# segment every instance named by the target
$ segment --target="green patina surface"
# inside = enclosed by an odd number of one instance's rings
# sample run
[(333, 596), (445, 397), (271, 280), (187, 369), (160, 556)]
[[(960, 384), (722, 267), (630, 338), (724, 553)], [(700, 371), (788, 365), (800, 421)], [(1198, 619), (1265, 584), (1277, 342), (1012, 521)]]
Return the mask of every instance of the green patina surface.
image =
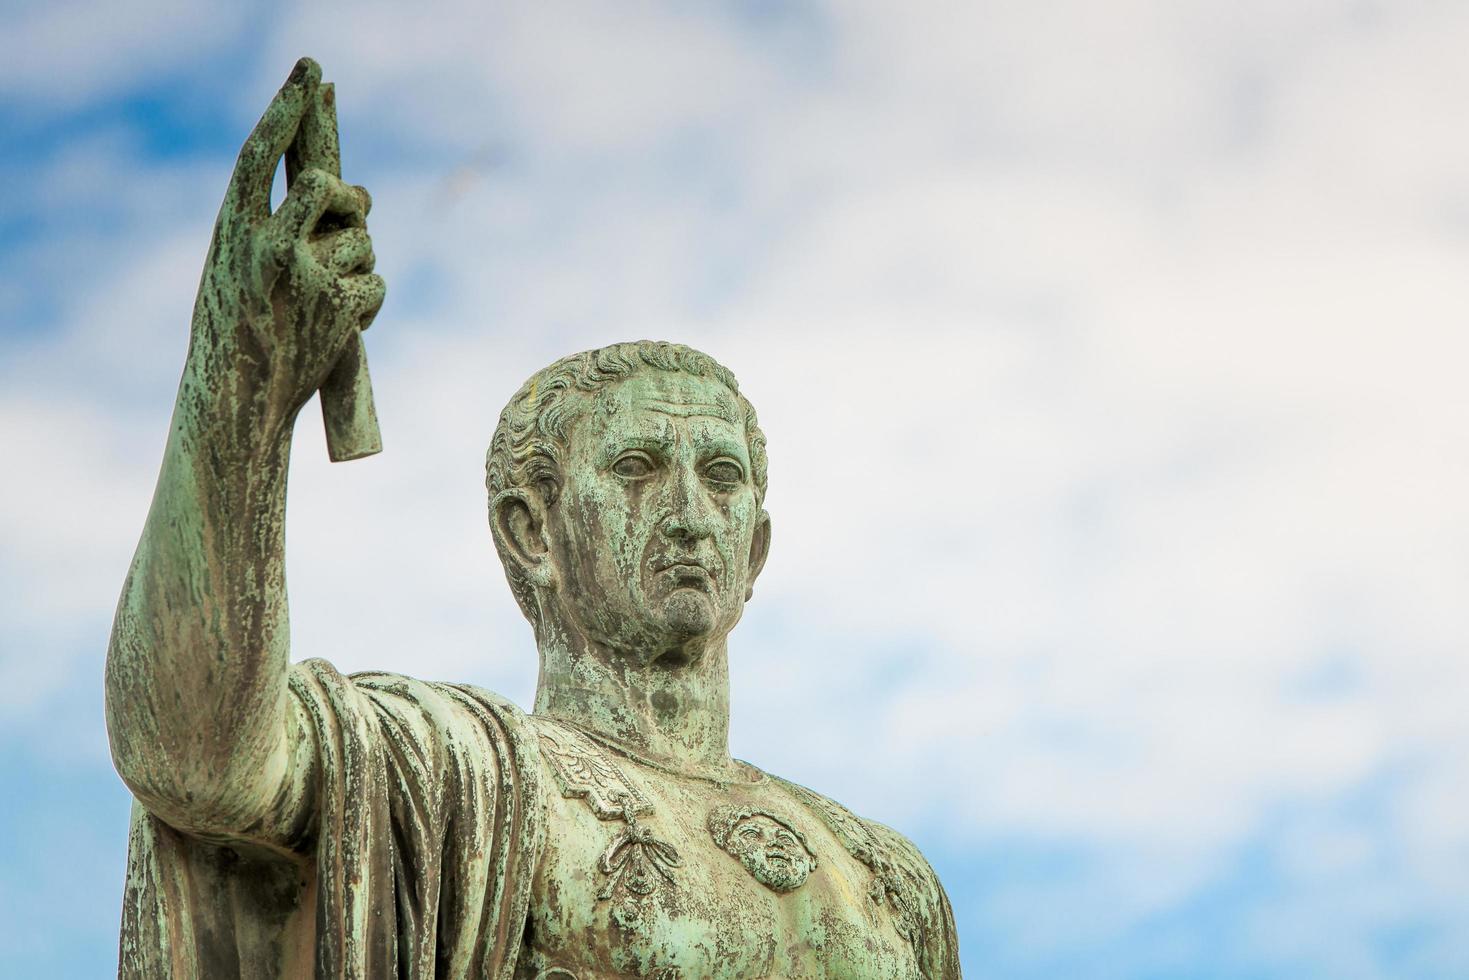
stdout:
[[(354, 458), (379, 449), (361, 336), (384, 298), (367, 231), (368, 193), (340, 180), (333, 93), (312, 61), (300, 62), (244, 146), (216, 225), (196, 303), (191, 343), (153, 504), (118, 609), (107, 665), (107, 716), (115, 763), (136, 797), (120, 946), (123, 976), (476, 977), (519, 978), (958, 978), (952, 915), (938, 881), (911, 843), (823, 797), (729, 757), (728, 641), (770, 550), (765, 439), (731, 373), (702, 353), (662, 341), (619, 344), (567, 357), (534, 375), (504, 409), (486, 461), (490, 524), (510, 585), (533, 628), (542, 670), (531, 715), (484, 691), (384, 674), (343, 677), (323, 661), (291, 664), (284, 571), (284, 521), (288, 455), (296, 414), (320, 390), (333, 459)], [(270, 210), (270, 180), (284, 155), (290, 184), (283, 204)]]

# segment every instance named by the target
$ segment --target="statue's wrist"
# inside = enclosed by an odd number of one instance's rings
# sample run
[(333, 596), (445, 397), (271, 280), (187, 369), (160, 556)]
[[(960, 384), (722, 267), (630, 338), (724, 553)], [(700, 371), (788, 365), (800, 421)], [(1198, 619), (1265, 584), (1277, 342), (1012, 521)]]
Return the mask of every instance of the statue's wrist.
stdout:
[(253, 379), (227, 365), (197, 357), (192, 350), (181, 380), (173, 417), (174, 440), (180, 438), (225, 464), (247, 465), (288, 453), (297, 408), (274, 405), (268, 381)]

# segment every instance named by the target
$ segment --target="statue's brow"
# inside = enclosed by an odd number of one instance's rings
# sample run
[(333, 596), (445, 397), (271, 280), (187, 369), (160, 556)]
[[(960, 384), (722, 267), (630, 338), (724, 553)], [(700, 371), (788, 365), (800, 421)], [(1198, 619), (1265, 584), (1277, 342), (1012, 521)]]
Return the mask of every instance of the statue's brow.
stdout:
[(675, 442), (672, 436), (664, 433), (638, 432), (623, 435), (609, 442), (606, 447), (605, 452), (615, 454), (625, 448), (630, 448), (665, 451), (671, 448)]
[(709, 416), (732, 422), (736, 421), (729, 411), (727, 406), (717, 403), (677, 403), (660, 401), (643, 403), (645, 408), (662, 413), (682, 417)]

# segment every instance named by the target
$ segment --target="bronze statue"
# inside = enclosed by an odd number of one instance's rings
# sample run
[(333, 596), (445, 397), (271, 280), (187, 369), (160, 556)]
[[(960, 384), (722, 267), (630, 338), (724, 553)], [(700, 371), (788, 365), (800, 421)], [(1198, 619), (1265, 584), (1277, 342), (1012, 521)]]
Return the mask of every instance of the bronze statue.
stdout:
[[(321, 389), (334, 459), (376, 451), (376, 431), (360, 338), (384, 298), (365, 224), (371, 199), (339, 178), (331, 90), (312, 61), (302, 59), (244, 146), (218, 219), (196, 303), (190, 346), (154, 501), (118, 607), (107, 665), (107, 718), (116, 767), (135, 795), (120, 955), (122, 977), (560, 978), (958, 978), (953, 916), (935, 875), (909, 841), (821, 796), (728, 756), (728, 638), (770, 548), (764, 435), (731, 373), (703, 353), (671, 343), (623, 343), (563, 358), (528, 380), (502, 414), (486, 461), (492, 533), (516, 598), (533, 626), (542, 668), (532, 715), (485, 690), (382, 673), (343, 676), (323, 660), (290, 663), (284, 567), (285, 490), (293, 423), (304, 402)], [(270, 211), (271, 175), (284, 154), (291, 184), (283, 204)]]

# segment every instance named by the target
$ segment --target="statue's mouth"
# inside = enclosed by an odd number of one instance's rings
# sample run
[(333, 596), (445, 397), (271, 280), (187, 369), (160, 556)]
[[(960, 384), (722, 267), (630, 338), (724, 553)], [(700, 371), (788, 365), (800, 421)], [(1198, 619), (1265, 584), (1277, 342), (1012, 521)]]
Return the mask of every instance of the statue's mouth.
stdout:
[(702, 570), (708, 572), (707, 566), (702, 562), (693, 558), (668, 558), (654, 560), (653, 567), (655, 571), (662, 571), (670, 569), (687, 568)]
[(666, 574), (674, 578), (674, 588), (690, 587), (705, 590), (712, 588), (714, 581), (712, 572), (702, 563), (689, 559), (675, 559), (654, 562), (654, 571), (659, 574)]

